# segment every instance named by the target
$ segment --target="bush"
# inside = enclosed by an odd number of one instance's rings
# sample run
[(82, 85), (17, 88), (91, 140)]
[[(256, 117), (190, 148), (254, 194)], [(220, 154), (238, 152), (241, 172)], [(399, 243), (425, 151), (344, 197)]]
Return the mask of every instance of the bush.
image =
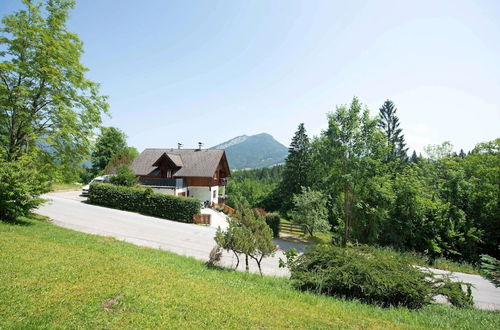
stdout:
[(265, 220), (268, 226), (271, 228), (273, 235), (274, 238), (279, 238), (280, 224), (280, 217), (278, 214), (274, 213), (270, 213), (266, 215)]
[(0, 220), (13, 221), (18, 217), (28, 215), (31, 210), (39, 206), (43, 201), (38, 195), (50, 191), (50, 184), (47, 178), (41, 174), (39, 170), (33, 166), (33, 162), (25, 159), (17, 162), (0, 162)]
[[(473, 300), (471, 290), (471, 285), (460, 282), (451, 282), (448, 278), (442, 279), (442, 283), (443, 284), (439, 285), (439, 279), (437, 282), (438, 286), (436, 288), (435, 293), (440, 294), (446, 297), (451, 304), (456, 307), (463, 308), (473, 308)], [(467, 288), (467, 293), (464, 292), (461, 285), (465, 285)]]
[[(432, 274), (421, 270), (408, 263), (406, 258), (370, 246), (361, 246), (344, 248), (325, 244), (317, 246), (298, 257), (287, 255), (287, 262), (280, 261), (280, 265), (287, 266), (291, 269), (293, 284), (299, 289), (329, 295), (352, 299), (358, 299), (365, 302), (377, 304), (385, 307), (390, 306), (404, 306), (410, 308), (419, 308), (431, 302), (435, 295), (444, 295), (453, 306), (467, 308), (472, 307), (473, 303), (470, 284), (461, 282), (452, 282), (449, 278)], [(463, 291), (462, 286), (467, 286), (467, 292)]]
[(130, 187), (134, 186), (138, 183), (138, 179), (131, 169), (128, 166), (124, 165), (119, 165), (116, 174), (110, 177), (110, 183), (116, 185)]
[(483, 276), (486, 278), (496, 287), (500, 287), (500, 261), (491, 256), (487, 255), (481, 255), (481, 269), (485, 275)]
[(115, 186), (108, 184), (94, 183), (90, 185), (88, 201), (89, 203), (103, 206), (142, 213), (166, 219), (192, 223), (194, 214), (200, 213), (200, 203), (197, 199), (184, 197), (153, 193), (152, 189), (147, 188)]
[(312, 291), (323, 294), (361, 300), (365, 302), (378, 304), (384, 306), (405, 306), (409, 308), (419, 308), (431, 302), (433, 289), (431, 281), (427, 278), (426, 274), (401, 260), (387, 255), (367, 247), (345, 248), (322, 244), (298, 257), (291, 266), (292, 279), (296, 287), (302, 290)]

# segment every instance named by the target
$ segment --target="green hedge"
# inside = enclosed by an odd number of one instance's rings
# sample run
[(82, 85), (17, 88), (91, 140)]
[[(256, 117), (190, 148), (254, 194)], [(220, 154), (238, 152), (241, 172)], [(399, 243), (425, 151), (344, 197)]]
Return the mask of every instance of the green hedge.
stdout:
[(192, 223), (194, 214), (200, 213), (200, 203), (197, 199), (163, 194), (155, 193), (149, 188), (115, 186), (110, 184), (94, 183), (90, 185), (88, 202), (92, 204), (104, 206), (123, 210), (132, 211), (154, 216), (166, 219)]

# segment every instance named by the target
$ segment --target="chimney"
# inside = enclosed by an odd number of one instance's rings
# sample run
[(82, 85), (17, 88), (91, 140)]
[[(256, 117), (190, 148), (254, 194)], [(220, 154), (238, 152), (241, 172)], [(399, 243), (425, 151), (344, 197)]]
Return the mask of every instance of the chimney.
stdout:
[(201, 152), (203, 145), (203, 143), (202, 142), (198, 142), (199, 147), (198, 151), (199, 149)]
[(179, 150), (180, 149), (181, 149), (183, 145), (181, 144), (183, 143), (178, 143), (177, 145)]

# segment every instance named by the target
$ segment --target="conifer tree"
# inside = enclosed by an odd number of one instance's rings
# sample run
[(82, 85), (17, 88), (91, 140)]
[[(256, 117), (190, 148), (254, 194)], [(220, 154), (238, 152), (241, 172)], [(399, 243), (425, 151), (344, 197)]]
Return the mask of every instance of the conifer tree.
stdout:
[(402, 134), (402, 130), (399, 126), (399, 119), (396, 114), (397, 110), (394, 104), (391, 100), (386, 100), (382, 106), (379, 110), (379, 121), (378, 125), (384, 132), (386, 136), (388, 145), (388, 150), (387, 161), (392, 161), (396, 159), (399, 159), (403, 161), (407, 161), (408, 159), (407, 153), (408, 149), (405, 142), (404, 135)]
[(301, 123), (292, 140), (286, 160), (284, 168), (282, 180), (279, 189), (281, 197), (281, 212), (286, 213), (293, 207), (292, 196), (301, 192), (303, 187), (310, 187), (310, 178), (309, 176), (311, 163), (310, 142), (303, 123)]
[(410, 161), (410, 162), (415, 163), (416, 163), (420, 160), (419, 159), (417, 155), (415, 150), (414, 150), (411, 156)]

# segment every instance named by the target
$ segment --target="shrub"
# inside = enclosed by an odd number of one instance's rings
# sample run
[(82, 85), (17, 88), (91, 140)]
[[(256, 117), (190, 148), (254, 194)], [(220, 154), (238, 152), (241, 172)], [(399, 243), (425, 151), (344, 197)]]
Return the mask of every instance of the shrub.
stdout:
[[(435, 290), (435, 294), (440, 294), (446, 297), (451, 304), (456, 307), (463, 308), (473, 308), (473, 300), (471, 290), (471, 285), (467, 283), (459, 282), (451, 282), (448, 278), (442, 279), (442, 283), (443, 284), (439, 285), (439, 279), (437, 282), (438, 285)], [(467, 288), (467, 293), (463, 292), (462, 285), (465, 285)]]
[(280, 223), (280, 217), (278, 214), (274, 213), (270, 213), (266, 215), (265, 220), (268, 226), (271, 228), (273, 235), (274, 238), (278, 238), (279, 237)]
[[(323, 294), (359, 300), (384, 306), (404, 306), (410, 308), (419, 308), (431, 302), (435, 295), (444, 295), (453, 306), (467, 308), (472, 307), (471, 284), (460, 282), (452, 282), (448, 277), (438, 276), (422, 270), (408, 263), (406, 258), (370, 246), (361, 246), (344, 248), (325, 244), (319, 245), (300, 256), (295, 258), (295, 254), (286, 255), (287, 261), (280, 260), (280, 265), (289, 267), (292, 273), (291, 277), (295, 286), (300, 289)], [(467, 286), (467, 292), (463, 291), (462, 286)]]
[(500, 287), (500, 261), (491, 256), (487, 255), (481, 255), (481, 268), (484, 274), (485, 274), (484, 277), (488, 279), (495, 287)]
[(120, 165), (117, 169), (117, 173), (110, 178), (110, 183), (116, 185), (130, 187), (134, 186), (138, 183), (138, 179), (131, 169), (128, 166), (124, 165)]
[(431, 302), (432, 298), (432, 285), (426, 274), (401, 260), (387, 255), (367, 247), (344, 248), (336, 246), (322, 244), (298, 257), (291, 266), (292, 279), (296, 287), (302, 290), (312, 291), (323, 294), (355, 299), (384, 306), (405, 306), (409, 308), (419, 308)]
[(45, 176), (41, 174), (39, 170), (27, 158), (16, 162), (0, 162), (0, 220), (14, 221), (18, 216), (26, 216), (33, 209), (40, 205), (43, 201), (39, 195), (50, 190), (50, 184)]
[(194, 214), (200, 213), (200, 203), (197, 199), (163, 194), (155, 193), (149, 188), (115, 186), (108, 184), (94, 183), (90, 185), (88, 201), (89, 203), (108, 207), (137, 212), (171, 220), (186, 222), (192, 222)]

